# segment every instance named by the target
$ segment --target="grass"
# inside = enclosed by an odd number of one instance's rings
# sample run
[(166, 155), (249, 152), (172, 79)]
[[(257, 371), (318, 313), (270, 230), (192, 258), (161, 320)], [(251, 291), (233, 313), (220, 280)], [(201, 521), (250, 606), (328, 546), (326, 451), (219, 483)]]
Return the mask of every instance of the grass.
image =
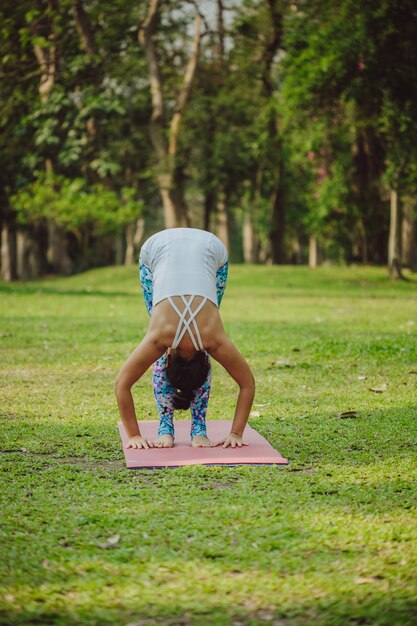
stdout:
[[(252, 366), (258, 385), (251, 423), (291, 460), (289, 467), (188, 467), (155, 471), (125, 469), (116, 426), (118, 418), (113, 393), (114, 375), (146, 330), (147, 316), (137, 285), (136, 268), (105, 268), (69, 278), (19, 284), (0, 284), (0, 380), (2, 425), (1, 625), (106, 626), (155, 626), (256, 626), (267, 623), (277, 626), (343, 626), (348, 625), (411, 626), (417, 623), (417, 462), (417, 285), (411, 282), (397, 284), (387, 280), (384, 269), (364, 268), (232, 267), (222, 309), (225, 326)], [(220, 367), (215, 368), (209, 419), (232, 418), (236, 386)], [(156, 419), (149, 373), (134, 388), (139, 418)], [(339, 419), (338, 413), (356, 410), (357, 418)], [(370, 391), (387, 384), (386, 392)]]

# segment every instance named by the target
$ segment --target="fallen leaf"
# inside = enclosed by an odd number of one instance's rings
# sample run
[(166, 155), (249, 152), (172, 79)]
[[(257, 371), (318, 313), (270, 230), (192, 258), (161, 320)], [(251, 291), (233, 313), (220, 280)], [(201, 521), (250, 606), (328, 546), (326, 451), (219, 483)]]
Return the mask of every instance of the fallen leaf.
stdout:
[(384, 578), (379, 576), (378, 576), (376, 577), (359, 577), (355, 579), (355, 583), (358, 584), (372, 584), (378, 582)]
[(120, 539), (120, 535), (119, 534), (112, 537), (109, 537), (106, 541), (98, 543), (98, 546), (103, 549), (108, 549), (114, 547), (118, 543)]
[(385, 383), (378, 387), (373, 387), (368, 389), (371, 391), (377, 393), (381, 393), (386, 391), (387, 389), (387, 384)]
[(257, 617), (261, 618), (264, 621), (268, 622), (272, 622), (274, 619), (274, 614), (268, 611), (259, 611), (257, 615)]
[(340, 419), (346, 419), (355, 418), (359, 417), (359, 416), (356, 410), (347, 410), (349, 411), (342, 412), (338, 414), (337, 415), (336, 417)]
[(367, 377), (363, 375), (360, 375), (356, 378), (359, 380), (366, 380)]
[(325, 592), (323, 590), (319, 589), (313, 589), (313, 593), (315, 597), (320, 598), (325, 596)]
[(107, 540), (108, 543), (112, 545), (116, 545), (119, 541), (120, 539), (120, 535), (118, 534), (112, 537), (109, 537)]
[(293, 367), (293, 364), (287, 361), (283, 360), (277, 360), (276, 362), (275, 360), (275, 365), (279, 366), (280, 367)]
[(251, 417), (260, 417), (260, 412), (258, 411), (252, 411), (250, 414)]

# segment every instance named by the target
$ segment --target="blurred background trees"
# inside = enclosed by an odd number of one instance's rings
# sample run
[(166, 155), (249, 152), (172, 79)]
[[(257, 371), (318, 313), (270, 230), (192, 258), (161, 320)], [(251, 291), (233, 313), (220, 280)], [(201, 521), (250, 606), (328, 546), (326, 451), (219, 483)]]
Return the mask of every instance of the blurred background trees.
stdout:
[(145, 0), (23, 0), (1, 4), (0, 163), (1, 272), (3, 279), (29, 278), (52, 272), (66, 274), (105, 264), (135, 262), (142, 240), (161, 228), (185, 225), (214, 231), (227, 243), (233, 261), (285, 263), (387, 263), (392, 276), (399, 277), (403, 266), (417, 269), (416, 193), (417, 180), (417, 6), (413, 0), (297, 0)]

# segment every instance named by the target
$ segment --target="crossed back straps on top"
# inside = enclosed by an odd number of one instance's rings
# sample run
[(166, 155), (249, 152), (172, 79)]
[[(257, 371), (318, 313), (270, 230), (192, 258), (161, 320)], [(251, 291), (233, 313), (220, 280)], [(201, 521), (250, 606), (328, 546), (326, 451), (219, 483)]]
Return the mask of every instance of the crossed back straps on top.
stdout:
[[(181, 312), (170, 297), (167, 298), (172, 307), (178, 315), (180, 319), (178, 324), (176, 333), (172, 345), (172, 349), (176, 349), (184, 336), (187, 331), (196, 350), (204, 350), (199, 330), (195, 318), (204, 305), (207, 301), (206, 296), (198, 306), (194, 312), (190, 309), (195, 296), (189, 296), (188, 302), (182, 294), (181, 298), (185, 306), (184, 310)], [(195, 336), (191, 327), (191, 323), (193, 324)], [(190, 316), (186, 319), (187, 312)]]

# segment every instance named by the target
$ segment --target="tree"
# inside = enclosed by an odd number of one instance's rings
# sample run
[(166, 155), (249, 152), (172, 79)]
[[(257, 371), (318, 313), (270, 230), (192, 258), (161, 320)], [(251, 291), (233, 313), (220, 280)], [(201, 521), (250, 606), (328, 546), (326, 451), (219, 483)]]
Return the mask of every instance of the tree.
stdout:
[[(180, 225), (184, 226), (188, 224), (187, 208), (181, 183), (181, 171), (177, 170), (178, 162), (178, 141), (180, 128), (189, 98), (197, 66), (201, 35), (201, 14), (196, 12), (194, 20), (194, 34), (189, 58), (183, 76), (182, 82), (175, 97), (171, 94), (171, 98), (175, 99), (166, 131), (165, 127), (166, 105), (163, 91), (161, 71), (154, 42), (161, 10), (159, 0), (150, 0), (147, 15), (139, 30), (139, 40), (145, 51), (148, 66), (152, 103), (152, 113), (150, 121), (150, 130), (152, 143), (157, 163), (157, 181), (163, 204), (165, 228), (169, 228)], [(167, 132), (167, 140), (164, 133)]]
[[(316, 0), (312, 2), (298, 2), (292, 16), (288, 18), (286, 33), (286, 46), (287, 50), (285, 87), (287, 99), (295, 109), (307, 111), (311, 114), (326, 115), (342, 104), (356, 131), (356, 138), (353, 144), (357, 171), (356, 181), (357, 201), (363, 203), (359, 208), (362, 226), (370, 233), (369, 213), (375, 230), (374, 240), (386, 238), (387, 210), (384, 185), (387, 181), (391, 188), (391, 227), (394, 234), (401, 231), (395, 222), (398, 211), (394, 210), (397, 190), (391, 186), (404, 176), (403, 160), (409, 165), (415, 156), (406, 147), (407, 130), (411, 135), (416, 127), (415, 94), (417, 55), (414, 42), (416, 37), (416, 5), (410, 0), (400, 3), (393, 0), (385, 0), (377, 5), (369, 1), (359, 5), (351, 0), (345, 0), (337, 6), (330, 0)], [(410, 111), (403, 132), (399, 132), (396, 115), (405, 110)], [(378, 246), (368, 241), (367, 252), (372, 251), (373, 260), (380, 260)], [(390, 110), (396, 111), (394, 115), (386, 114)], [(392, 234), (391, 243), (397, 238)]]

